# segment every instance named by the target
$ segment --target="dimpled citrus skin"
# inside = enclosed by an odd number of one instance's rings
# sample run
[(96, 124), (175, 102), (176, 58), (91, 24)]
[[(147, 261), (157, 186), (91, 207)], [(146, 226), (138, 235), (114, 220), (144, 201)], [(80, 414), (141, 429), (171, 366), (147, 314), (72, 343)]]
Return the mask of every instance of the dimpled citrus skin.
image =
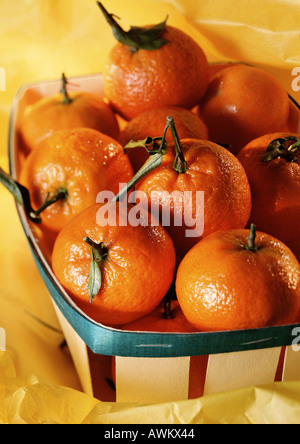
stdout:
[(58, 94), (52, 97), (46, 97), (27, 107), (20, 123), (20, 133), (21, 139), (25, 148), (28, 152), (37, 147), (40, 142), (46, 137), (52, 135), (54, 131), (83, 127), (95, 129), (119, 141), (120, 133), (118, 122), (111, 108), (100, 98), (93, 94), (85, 92), (74, 92), (69, 94), (72, 103), (63, 103), (63, 94)]
[(59, 201), (49, 207), (41, 214), (43, 227), (59, 232), (72, 217), (87, 207), (96, 203), (98, 193), (102, 191), (111, 191), (116, 195), (119, 190), (119, 183), (126, 183), (133, 177), (133, 171), (129, 159), (124, 153), (123, 148), (117, 141), (95, 130), (87, 128), (77, 128), (68, 130), (57, 131), (51, 136), (42, 141), (40, 145), (30, 153), (23, 166), (20, 177), (20, 182), (29, 189), (34, 210), (40, 208), (44, 203), (48, 193), (52, 196), (61, 188), (66, 189), (68, 194), (66, 200)]
[(105, 82), (105, 92), (114, 110), (127, 120), (131, 119), (146, 110), (172, 105), (179, 106), (190, 109), (197, 104), (205, 93), (208, 83), (208, 64), (205, 54), (198, 44), (189, 36), (179, 29), (167, 25), (161, 37), (169, 42), (158, 49), (152, 51), (140, 49), (135, 53), (128, 47), (120, 43), (116, 44), (111, 51), (104, 74)]
[[(189, 138), (204, 139), (208, 139), (208, 131), (206, 126), (203, 122), (201, 118), (191, 111), (183, 108), (173, 106), (169, 106), (147, 111), (137, 116), (128, 123), (121, 133), (121, 141), (124, 146), (132, 140), (135, 141), (143, 140), (149, 137), (163, 137), (167, 117), (171, 116), (175, 123), (177, 132), (180, 139)], [(148, 153), (144, 148), (139, 147), (126, 150), (135, 172), (141, 168), (148, 158)], [(173, 138), (169, 130), (167, 131), (165, 139), (168, 145), (173, 143)]]
[(211, 79), (206, 93), (199, 107), (198, 112), (208, 127), (210, 140), (219, 143), (230, 145), (230, 149), (235, 155), (248, 143), (255, 138), (272, 132), (281, 131), (285, 128), (288, 122), (290, 111), (290, 103), (287, 92), (277, 79), (269, 73), (261, 69), (240, 64), (236, 64), (220, 71)]
[[(227, 149), (208, 141), (193, 139), (182, 139), (181, 143), (188, 168), (185, 173), (179, 174), (173, 169), (174, 157), (174, 145), (170, 145), (167, 153), (163, 158), (162, 165), (149, 174), (137, 184), (137, 190), (142, 191), (148, 196), (148, 200), (155, 207), (168, 208), (169, 204), (168, 198), (174, 191), (179, 193), (171, 198), (171, 225), (166, 227), (173, 240), (177, 254), (181, 257), (202, 238), (215, 231), (223, 229), (244, 228), (249, 220), (251, 208), (251, 195), (248, 180), (241, 164)], [(185, 192), (192, 192), (192, 202), (184, 205), (183, 210), (183, 223), (185, 215), (191, 214), (196, 221), (196, 191), (204, 192), (204, 218), (201, 209), (197, 217), (198, 222), (204, 220), (204, 232), (198, 234), (194, 233), (192, 237), (186, 237), (186, 230), (195, 227), (189, 227), (184, 223), (179, 226), (174, 226), (174, 208), (181, 208), (181, 201), (184, 197)]]
[(291, 324), (299, 321), (300, 299), (300, 266), (296, 258), (286, 246), (274, 238), (261, 232), (257, 233), (256, 244), (258, 248), (257, 252), (246, 250), (248, 230), (217, 231), (197, 244), (183, 259), (178, 270), (176, 282), (176, 292), (179, 303), (188, 321), (201, 331), (215, 331), (260, 328), (274, 325)]
[(299, 247), (300, 233), (300, 157), (298, 153), (298, 160), (291, 163), (282, 157), (266, 162), (261, 161), (270, 143), (278, 138), (295, 137), (300, 140), (300, 134), (281, 132), (266, 135), (252, 141), (239, 152), (238, 158), (244, 167), (248, 177), (251, 189), (253, 203), (251, 217), (251, 221), (256, 224), (257, 228), (261, 231), (265, 232), (277, 238), (288, 245), (297, 255), (300, 261), (300, 251)]
[[(172, 241), (163, 227), (141, 226), (134, 227), (129, 224), (125, 226), (119, 226), (118, 210), (117, 213), (117, 226), (102, 226), (97, 223), (98, 212), (102, 205), (98, 204), (87, 209), (79, 215), (75, 217), (59, 235), (54, 247), (52, 262), (53, 269), (58, 279), (74, 301), (88, 316), (101, 323), (108, 325), (121, 325), (135, 320), (148, 314), (155, 309), (164, 297), (172, 283), (175, 271), (175, 253)], [(91, 247), (82, 240), (86, 236), (98, 243), (103, 242), (108, 251), (108, 257), (100, 265), (103, 283), (99, 293), (90, 304), (88, 292), (88, 285), (91, 255)], [(132, 206), (128, 205), (128, 210), (123, 210), (121, 218), (126, 217)], [(145, 221), (150, 222), (148, 213), (143, 216)]]
[(193, 333), (197, 332), (197, 329), (188, 323), (178, 303), (175, 299), (171, 304), (172, 313), (172, 317), (168, 318), (165, 317), (165, 312), (163, 303), (159, 305), (156, 309), (147, 316), (140, 318), (137, 320), (122, 326), (122, 330), (133, 331), (161, 332), (186, 333)]

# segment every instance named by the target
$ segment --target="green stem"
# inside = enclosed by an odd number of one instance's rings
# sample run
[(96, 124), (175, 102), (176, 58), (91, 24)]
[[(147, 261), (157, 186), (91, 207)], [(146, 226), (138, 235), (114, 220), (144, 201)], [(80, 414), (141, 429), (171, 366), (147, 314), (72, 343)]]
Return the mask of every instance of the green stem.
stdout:
[(34, 223), (39, 224), (42, 222), (40, 217), (37, 215), (35, 215), (31, 203), (30, 195), (28, 189), (16, 181), (0, 167), (0, 181), (5, 187), (13, 196), (18, 203), (23, 206), (26, 214), (29, 219)]
[(164, 311), (163, 318), (167, 320), (174, 319), (174, 317), (172, 309), (172, 296), (173, 284), (171, 288), (168, 292), (165, 297), (163, 301), (164, 307)]
[[(272, 141), (269, 145), (266, 152), (263, 156), (261, 160), (266, 163), (279, 158), (283, 158), (289, 162), (297, 162), (298, 160), (297, 154), (300, 150), (300, 140), (296, 137), (290, 136), (285, 138), (279, 138)], [(291, 142), (295, 142), (292, 145)]]
[(185, 160), (182, 148), (175, 124), (175, 123), (172, 117), (168, 116), (167, 119), (173, 138), (175, 145), (176, 153), (175, 160), (173, 165), (173, 169), (179, 174), (185, 173), (187, 169), (188, 169), (186, 160)]
[[(122, 202), (129, 191), (134, 188), (137, 183), (151, 172), (161, 165), (163, 156), (166, 152), (166, 143), (165, 139), (166, 137), (166, 133), (170, 126), (170, 123), (167, 121), (161, 141), (160, 145), (158, 149), (148, 150), (146, 146), (146, 142), (142, 141), (135, 143), (130, 142), (129, 146), (125, 146), (125, 149), (134, 147), (139, 146), (144, 146), (147, 150), (149, 154), (149, 158), (141, 168), (129, 182), (125, 186), (118, 194), (114, 199), (114, 201), (120, 201)], [(156, 139), (150, 139), (155, 142), (161, 138), (154, 138)], [(147, 138), (146, 141), (149, 141), (150, 138)]]
[(161, 35), (164, 30), (166, 25), (167, 19), (163, 22), (157, 25), (148, 28), (136, 27), (131, 27), (129, 31), (124, 31), (114, 18), (117, 17), (113, 14), (110, 14), (104, 7), (100, 1), (96, 1), (103, 14), (106, 20), (111, 27), (114, 35), (117, 40), (124, 45), (129, 46), (132, 51), (135, 52), (141, 49), (150, 50), (155, 50), (168, 43), (167, 41), (161, 38)]
[(49, 193), (48, 193), (44, 203), (38, 210), (34, 211), (32, 211), (32, 217), (37, 217), (47, 208), (60, 200), (66, 200), (68, 193), (66, 189), (61, 187), (53, 197), (49, 199)]
[(64, 104), (68, 104), (72, 103), (72, 100), (69, 95), (66, 87), (68, 83), (68, 81), (64, 73), (62, 75), (62, 89), (60, 91), (64, 96), (64, 98), (62, 102)]
[(106, 258), (108, 253), (108, 249), (104, 246), (104, 243), (100, 243), (98, 244), (93, 241), (88, 237), (85, 237), (83, 240), (97, 252), (97, 259), (99, 260), (103, 260)]
[(258, 251), (258, 247), (255, 243), (256, 235), (256, 226), (255, 224), (251, 224), (250, 231), (248, 238), (248, 244), (246, 247), (246, 249), (253, 252), (257, 252)]
[(50, 200), (48, 194), (44, 203), (38, 210), (33, 210), (31, 203), (30, 194), (27, 188), (20, 184), (16, 181), (0, 167), (0, 181), (14, 197), (18, 203), (24, 207), (27, 217), (33, 222), (37, 224), (41, 224), (42, 222), (40, 215), (43, 211), (51, 205), (60, 200), (65, 200), (69, 194), (65, 188), (60, 188), (54, 196)]

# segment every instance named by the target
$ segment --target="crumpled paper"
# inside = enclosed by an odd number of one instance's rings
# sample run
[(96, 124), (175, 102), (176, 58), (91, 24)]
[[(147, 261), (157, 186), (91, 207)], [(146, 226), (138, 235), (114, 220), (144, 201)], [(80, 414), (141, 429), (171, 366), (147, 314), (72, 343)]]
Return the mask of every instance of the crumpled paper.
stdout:
[[(163, 424), (196, 423), (299, 423), (300, 383), (278, 383), (258, 388), (250, 388), (183, 402), (157, 405), (130, 405), (102, 403), (82, 393), (80, 384), (67, 348), (63, 344), (64, 339), (49, 297), (36, 268), (20, 224), (12, 197), (0, 186), (0, 246), (0, 326), (6, 329), (8, 351), (0, 354), (0, 422), (33, 424), (40, 423), (159, 423)], [(103, 70), (108, 53), (115, 41), (111, 31), (93, 0), (0, 0), (0, 67), (6, 71), (6, 92), (0, 91), (0, 161), (3, 168), (8, 169), (7, 144), (10, 111), (15, 94), (23, 84), (60, 77), (63, 71), (68, 77), (96, 73)], [(300, 64), (300, 41), (299, 37), (300, 3), (294, 0), (210, 0), (131, 0), (129, 8), (127, 0), (103, 0), (107, 9), (122, 18), (122, 24), (126, 29), (131, 25), (141, 25), (160, 22), (168, 15), (168, 23), (179, 27), (191, 35), (204, 49), (210, 62), (233, 60), (248, 62), (267, 69), (278, 77), (289, 92), (300, 102), (300, 92), (292, 90), (292, 70)]]
[(96, 424), (116, 425), (125, 424), (161, 424), (165, 425), (216, 424), (300, 424), (300, 383), (277, 383), (217, 394), (194, 400), (171, 403), (147, 405), (135, 404), (102, 403), (93, 398), (73, 389), (54, 385), (34, 375), (21, 378), (16, 376), (12, 360), (8, 352), (0, 352), (0, 424), (83, 424), (87, 425)]

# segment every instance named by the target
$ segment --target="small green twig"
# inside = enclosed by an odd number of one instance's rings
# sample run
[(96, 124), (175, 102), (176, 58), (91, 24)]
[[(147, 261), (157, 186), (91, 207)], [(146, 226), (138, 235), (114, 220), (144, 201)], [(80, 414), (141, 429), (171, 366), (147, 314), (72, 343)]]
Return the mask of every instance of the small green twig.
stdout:
[(169, 116), (167, 118), (167, 123), (169, 123), (170, 130), (172, 134), (175, 145), (176, 153), (174, 162), (173, 167), (174, 170), (179, 174), (185, 173), (187, 169), (188, 169), (186, 160), (185, 160), (183, 152), (182, 147), (173, 118)]
[(69, 95), (67, 91), (67, 84), (69, 83), (64, 73), (62, 75), (62, 89), (60, 91), (64, 96), (64, 98), (62, 102), (64, 104), (68, 104), (72, 102), (72, 100)]
[(50, 194), (48, 193), (44, 203), (38, 210), (34, 211), (31, 212), (31, 217), (37, 217), (47, 208), (60, 200), (66, 200), (68, 193), (66, 189), (61, 187), (53, 197), (49, 198)]
[[(120, 201), (122, 202), (129, 191), (134, 188), (137, 183), (151, 172), (161, 165), (163, 156), (166, 154), (167, 148), (167, 144), (165, 139), (167, 131), (171, 125), (167, 122), (164, 131), (163, 136), (158, 138), (148, 138), (143, 141), (136, 142), (130, 142), (130, 144), (125, 146), (125, 150), (129, 148), (140, 146), (146, 148), (149, 154), (149, 158), (141, 168), (129, 182), (125, 186), (118, 194), (114, 199), (114, 201)], [(156, 145), (154, 150), (147, 148), (147, 142), (156, 141), (160, 139), (160, 144), (158, 148)]]
[(256, 226), (255, 224), (251, 224), (250, 231), (248, 238), (248, 244), (245, 248), (250, 251), (256, 252), (258, 251), (258, 247), (255, 242), (256, 236)]

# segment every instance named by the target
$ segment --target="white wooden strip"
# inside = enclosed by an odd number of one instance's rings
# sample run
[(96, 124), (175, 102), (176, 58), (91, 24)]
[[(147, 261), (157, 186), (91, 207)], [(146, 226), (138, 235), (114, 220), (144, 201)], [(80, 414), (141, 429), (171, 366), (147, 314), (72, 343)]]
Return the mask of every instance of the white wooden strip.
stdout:
[(4, 329), (2, 328), (0, 328), (0, 351), (6, 351), (6, 333)]
[(168, 358), (145, 358), (123, 357), (116, 357), (116, 398), (117, 402), (130, 402), (149, 403), (170, 402), (188, 399), (190, 362), (190, 357)]
[(90, 396), (93, 396), (93, 389), (89, 361), (87, 347), (84, 342), (73, 328), (68, 322), (63, 315), (54, 302), (53, 303), (54, 307), (63, 332), (71, 354), (78, 375), (84, 392)]
[(277, 348), (273, 348), (214, 355), (210, 355), (208, 364), (204, 392), (205, 395), (231, 390), (259, 385), (274, 382), (280, 355), (281, 347)]
[(294, 346), (290, 346), (286, 347), (286, 351), (283, 372), (283, 381), (299, 381), (300, 379), (300, 347), (296, 345)]

